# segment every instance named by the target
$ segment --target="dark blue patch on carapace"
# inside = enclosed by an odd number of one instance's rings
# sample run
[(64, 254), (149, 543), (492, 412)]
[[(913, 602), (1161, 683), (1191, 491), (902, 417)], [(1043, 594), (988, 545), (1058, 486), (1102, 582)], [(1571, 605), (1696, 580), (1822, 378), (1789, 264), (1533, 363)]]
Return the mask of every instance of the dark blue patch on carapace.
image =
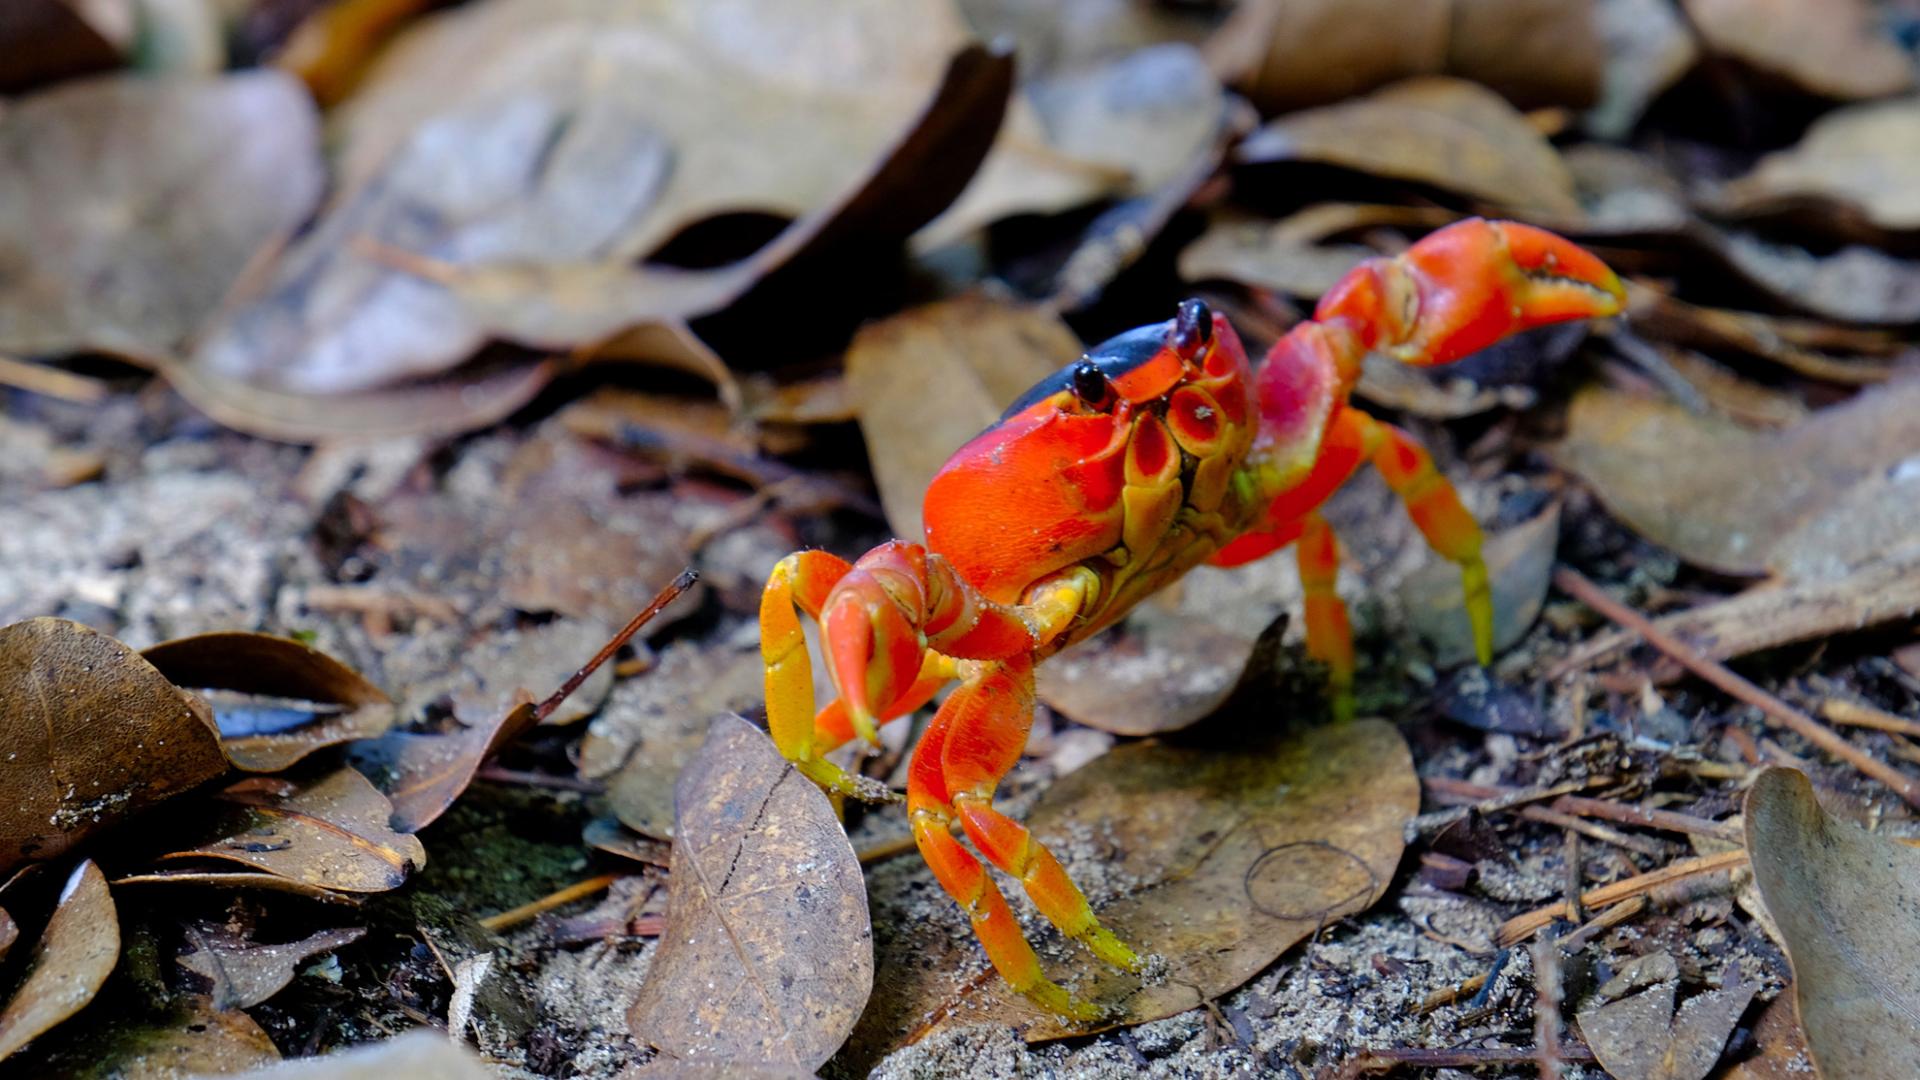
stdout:
[(1006, 420), (1056, 393), (1072, 391), (1074, 369), (1084, 362), (1091, 362), (1112, 382), (1153, 359), (1166, 344), (1173, 323), (1169, 321), (1136, 328), (1109, 339), (1032, 386), (1003, 412), (1001, 419)]

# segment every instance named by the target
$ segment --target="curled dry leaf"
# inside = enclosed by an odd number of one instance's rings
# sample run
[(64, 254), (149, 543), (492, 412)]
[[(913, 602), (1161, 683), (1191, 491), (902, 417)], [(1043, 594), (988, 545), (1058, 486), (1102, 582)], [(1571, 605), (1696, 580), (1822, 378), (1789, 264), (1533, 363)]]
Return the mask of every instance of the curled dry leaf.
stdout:
[(1455, 221), (1459, 215), (1441, 208), (1392, 206), (1348, 203), (1319, 203), (1276, 222), (1247, 219), (1217, 219), (1202, 236), (1180, 253), (1179, 267), (1182, 278), (1191, 281), (1221, 279), (1282, 292), (1298, 297), (1317, 298), (1365, 259), (1379, 253), (1363, 244), (1330, 242), (1336, 234), (1379, 227), (1437, 228)]
[(636, 1039), (659, 1050), (666, 1063), (727, 1068), (818, 1070), (839, 1047), (866, 1005), (873, 982), (873, 957), (865, 887), (857, 859), (825, 795), (782, 759), (767, 736), (736, 716), (714, 720), (709, 740), (675, 785), (676, 824), (667, 926), (629, 1018)]
[(1669, 0), (1597, 0), (1595, 15), (1605, 54), (1599, 103), (1586, 115), (1586, 127), (1597, 137), (1610, 140), (1625, 140), (1649, 104), (1691, 68), (1698, 59), (1698, 48), (1680, 15)]
[(332, 952), (365, 936), (364, 927), (322, 931), (296, 942), (262, 945), (235, 935), (221, 927), (188, 927), (185, 934), (195, 950), (178, 957), (179, 964), (209, 981), (212, 1007), (221, 1010), (248, 1008), (267, 1000), (293, 981), (297, 965), (314, 956)]
[[(1906, 463), (1920, 452), (1920, 430), (1910, 421), (1920, 403), (1920, 380), (1903, 380), (1868, 390), (1850, 402), (1823, 410), (1791, 428), (1758, 433), (1714, 417), (1700, 417), (1667, 402), (1596, 389), (1577, 395), (1569, 412), (1567, 437), (1551, 451), (1557, 463), (1581, 476), (1617, 516), (1643, 535), (1696, 564), (1731, 574), (1787, 573), (1797, 576), (1834, 576), (1886, 553), (1884, 540), (1913, 536), (1920, 525), (1914, 489), (1920, 478)], [(1801, 532), (1820, 519), (1818, 531)]]
[(954, 451), (998, 419), (1003, 408), (1031, 385), (1081, 354), (1082, 344), (1058, 317), (1047, 310), (975, 293), (915, 308), (865, 327), (855, 336), (846, 356), (847, 377), (860, 404), (861, 425), (888, 520), (896, 536), (914, 541), (922, 536), (920, 507), (928, 484)]
[(1775, 767), (1761, 774), (1748, 791), (1744, 809), (1746, 845), (1757, 887), (1778, 928), (1794, 971), (1793, 989), (1810, 1054), (1824, 1077), (1893, 1077), (1909, 1075), (1920, 1050), (1920, 925), (1913, 916), (1920, 907), (1920, 852), (1825, 814), (1805, 774)]
[[(218, 374), (274, 389), (336, 395), (448, 370), (493, 336), (521, 336), (551, 348), (564, 342), (505, 323), (562, 324), (573, 337), (582, 311), (616, 309), (617, 319), (565, 344), (588, 344), (625, 326), (713, 310), (741, 291), (737, 274), (639, 270), (631, 265), (695, 222), (721, 213), (762, 212), (796, 219), (837, 202), (909, 131), (967, 38), (946, 0), (781, 4), (722, 14), (702, 4), (605, 0), (560, 6), (538, 0), (490, 0), (424, 19), (394, 43), (340, 115), (340, 197), (316, 225), (269, 269), (263, 291), (207, 335), (193, 361)], [(505, 278), (466, 279), (471, 268), (492, 268)]]
[(0, 204), (0, 264), (14, 269), (0, 279), (0, 352), (53, 353), (101, 349), (151, 361), (167, 357), (211, 314), (259, 247), (296, 226), (318, 199), (323, 181), (315, 108), (298, 82), (275, 72), (252, 72), (205, 80), (120, 77), (71, 84), (12, 105), (0, 117), (0, 168), (8, 177), (8, 195)]
[(641, 835), (623, 826), (616, 818), (597, 818), (583, 826), (581, 841), (598, 850), (652, 866), (667, 867), (670, 863), (669, 844)]
[(1601, 52), (1591, 3), (1548, 0), (1250, 0), (1239, 5), (1208, 46), (1210, 62), (1268, 113), (1335, 102), (1411, 76), (1450, 74), (1491, 86), (1522, 106), (1591, 104), (1599, 89)]
[(53, 914), (35, 947), (24, 978), (0, 1015), (0, 1060), (12, 1055), (23, 1046), (84, 1008), (95, 997), (118, 961), (120, 949), (119, 920), (107, 881), (92, 861), (87, 859), (73, 869)]
[(1829, 254), (1817, 254), (1800, 247), (1770, 243), (1746, 232), (1707, 233), (1708, 245), (1732, 270), (1760, 290), (1796, 310), (1839, 321), (1881, 325), (1902, 325), (1920, 322), (1920, 260), (1897, 257), (1864, 245), (1849, 245)]
[(214, 726), (198, 704), (122, 643), (76, 623), (56, 618), (37, 618), (0, 628), (0, 705), (9, 719), (0, 729), (0, 792), (0, 871), (26, 860), (53, 858), (93, 833), (222, 774), (227, 767)]
[[(1494, 609), (1494, 646), (1496, 651), (1508, 649), (1524, 636), (1540, 613), (1548, 589), (1559, 535), (1559, 506), (1555, 505), (1528, 521), (1487, 538), (1483, 552), (1491, 579)], [(1411, 624), (1434, 651), (1436, 663), (1447, 666), (1465, 663), (1474, 658), (1470, 623), (1465, 616), (1460, 572), (1454, 564), (1435, 557), (1406, 579), (1400, 592)]]
[(229, 1075), (270, 1066), (280, 1061), (280, 1054), (270, 1036), (242, 1010), (217, 1011), (205, 995), (175, 992), (158, 998), (142, 993), (143, 988), (117, 980), (92, 1010), (32, 1047), (22, 1058), (33, 1076), (57, 1076), (74, 1080), (168, 1080)]
[(196, 859), (235, 863), (307, 886), (349, 893), (378, 892), (398, 887), (413, 869), (425, 865), (425, 849), (416, 837), (395, 832), (387, 825), (393, 806), (363, 775), (347, 767), (310, 778), (252, 777), (227, 787), (211, 804), (209, 817), (182, 847), (162, 857), (166, 860)]
[[(1069, 949), (1080, 993), (1121, 1010), (1109, 1024), (1139, 1024), (1195, 1008), (1243, 984), (1300, 939), (1333, 921), (1371, 905), (1388, 887), (1404, 846), (1402, 829), (1418, 810), (1420, 793), (1409, 750), (1391, 724), (1369, 720), (1271, 737), (1247, 734), (1267, 724), (1234, 725), (1215, 745), (1180, 745), (1151, 741), (1123, 745), (1053, 784), (1027, 816), (1027, 824), (1092, 895), (1099, 918), (1126, 942), (1167, 960), (1167, 978), (1143, 987), (1136, 978), (1107, 971), (1078, 949)], [(1028, 1042), (1085, 1034), (1092, 1029), (1041, 1013), (992, 974), (965, 928), (965, 915), (941, 897), (932, 911), (925, 906), (933, 888), (925, 870), (901, 861), (886, 868), (915, 876), (884, 893), (877, 873), (873, 902), (880, 963), (874, 997), (842, 1061), (856, 1071), (899, 1046), (946, 1028), (984, 1024), (1013, 1025)]]
[(1580, 212), (1570, 172), (1553, 147), (1507, 102), (1485, 87), (1455, 79), (1432, 77), (1400, 82), (1360, 99), (1286, 115), (1268, 123), (1239, 146), (1236, 158), (1245, 165), (1308, 163), (1335, 166), (1380, 177), (1426, 184), (1516, 211), (1568, 215)]
[(372, 778), (390, 801), (392, 826), (403, 833), (414, 833), (437, 820), (466, 789), (484, 761), (537, 725), (538, 718), (534, 704), (522, 703), (488, 723), (443, 734), (391, 731), (381, 738), (355, 743), (348, 756), (357, 768)]
[(1920, 230), (1920, 177), (1910, 165), (1920, 158), (1920, 98), (1911, 97), (1893, 101), (1864, 104), (1831, 112), (1815, 123), (1796, 147), (1765, 157), (1751, 173), (1729, 184), (1723, 193), (1730, 210), (1753, 213), (1793, 199), (1809, 198), (1836, 201), (1863, 215), (1872, 224), (1889, 230)]
[(932, 248), (1014, 214), (1059, 212), (1108, 196), (1138, 196), (1172, 182), (1213, 146), (1227, 105), (1221, 88), (1195, 49), (1185, 44), (1167, 42), (1092, 63), (1045, 73), (1028, 80), (1011, 106), (1000, 135), (976, 177), (950, 209), (914, 238), (917, 248)]
[(161, 643), (141, 655), (174, 684), (200, 693), (210, 703), (226, 756), (240, 769), (251, 772), (277, 772), (324, 747), (380, 735), (392, 726), (396, 711), (390, 697), (359, 674), (338, 661), (295, 640), (257, 633), (217, 632)]
[(1037, 669), (1038, 694), (1049, 707), (1081, 724), (1122, 735), (1146, 735), (1181, 729), (1213, 713), (1248, 679), (1273, 667), (1298, 583), (1290, 560), (1276, 559), (1255, 566), (1223, 570), (1204, 566), (1189, 572), (1175, 588), (1136, 607), (1119, 626), (1062, 653)]
[(1578, 1016), (1580, 1031), (1609, 1075), (1619, 1080), (1702, 1080), (1715, 1065), (1740, 1018), (1758, 988), (1757, 984), (1739, 982), (1736, 971), (1727, 985), (1693, 996), (1675, 1010), (1674, 1003), (1677, 980), (1670, 978), (1629, 997), (1582, 1011)]
[(1689, 16), (1712, 51), (1732, 56), (1766, 72), (1784, 77), (1804, 89), (1831, 98), (1850, 100), (1886, 96), (1913, 86), (1914, 72), (1911, 60), (1897, 43), (1877, 31), (1875, 6), (1865, 0), (1683, 0)]
[(715, 716), (754, 709), (763, 698), (765, 666), (758, 649), (677, 642), (662, 652), (656, 665), (645, 676), (623, 684), (606, 709), (591, 724), (581, 746), (581, 775), (606, 781), (610, 806), (621, 823), (649, 837), (666, 838), (673, 835), (675, 778), (698, 751)]

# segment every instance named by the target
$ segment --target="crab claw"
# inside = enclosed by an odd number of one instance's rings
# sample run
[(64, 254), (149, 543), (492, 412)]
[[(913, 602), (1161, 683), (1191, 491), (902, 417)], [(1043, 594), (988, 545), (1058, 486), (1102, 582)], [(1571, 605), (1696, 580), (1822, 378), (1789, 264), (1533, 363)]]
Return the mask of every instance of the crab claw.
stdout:
[(1326, 293), (1316, 309), (1316, 322), (1349, 327), (1366, 346), (1413, 366), (1448, 364), (1520, 331), (1553, 323), (1619, 314), (1625, 303), (1625, 291), (1616, 274), (1591, 253), (1548, 231), (1515, 222), (1468, 219), (1434, 232), (1394, 258), (1369, 259)]
[(833, 589), (821, 614), (826, 662), (855, 735), (871, 746), (878, 743), (876, 716), (911, 689), (919, 676), (927, 645), (920, 628), (925, 619), (924, 563), (896, 541), (891, 550), (862, 561)]

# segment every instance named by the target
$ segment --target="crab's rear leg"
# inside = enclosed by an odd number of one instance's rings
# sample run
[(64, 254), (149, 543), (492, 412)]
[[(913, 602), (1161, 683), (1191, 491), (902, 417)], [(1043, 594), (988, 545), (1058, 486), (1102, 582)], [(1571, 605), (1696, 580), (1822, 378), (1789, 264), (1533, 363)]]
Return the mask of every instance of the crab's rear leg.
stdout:
[(1355, 666), (1355, 651), (1347, 608), (1336, 590), (1340, 554), (1338, 542), (1329, 523), (1317, 512), (1306, 518), (1294, 551), (1304, 592), (1306, 642), (1309, 655), (1327, 666), (1329, 674), (1329, 699), (1335, 720), (1351, 720), (1354, 714), (1353, 686)]
[(1105, 1010), (1077, 999), (1047, 976), (998, 889), (979, 862), (959, 844), (950, 827), (957, 820), (976, 849), (991, 863), (1018, 879), (1039, 912), (1064, 933), (1082, 942), (1100, 959), (1132, 972), (1141, 969), (1141, 958), (1102, 925), (1086, 899), (1053, 854), (1023, 826), (991, 806), (995, 787), (1020, 756), (1032, 721), (1034, 693), (1032, 661), (1024, 657), (984, 664), (945, 701), (914, 755), (909, 782), (909, 805), (916, 842), (944, 888), (967, 910), (976, 933), (997, 971), (1013, 988), (1049, 1010), (1079, 1020), (1099, 1019)]

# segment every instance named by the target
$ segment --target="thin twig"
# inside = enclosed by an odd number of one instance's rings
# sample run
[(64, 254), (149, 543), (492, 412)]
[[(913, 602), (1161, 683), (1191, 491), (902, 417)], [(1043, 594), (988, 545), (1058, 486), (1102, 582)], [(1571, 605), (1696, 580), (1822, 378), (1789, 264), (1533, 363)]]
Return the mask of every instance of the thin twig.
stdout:
[[(1608, 775), (1570, 781), (1544, 788), (1523, 789), (1483, 798), (1476, 803), (1421, 815), (1414, 819), (1413, 827), (1418, 835), (1434, 832), (1477, 811), (1483, 815), (1495, 813), (1529, 803), (1542, 801), (1585, 789), (1612, 784), (1616, 778)], [(1481, 787), (1443, 778), (1428, 778), (1422, 782), (1431, 792), (1444, 793), (1459, 791), (1486, 791)]]
[(616, 634), (584, 665), (534, 710), (537, 721), (544, 721), (582, 684), (603, 664), (608, 660), (636, 633), (656, 616), (669, 604), (680, 597), (698, 578), (698, 572), (690, 568), (685, 570), (665, 588), (620, 631)]
[[(1388, 1071), (1404, 1066), (1419, 1068), (1455, 1068), (1474, 1069), (1500, 1065), (1524, 1065), (1536, 1060), (1535, 1049), (1522, 1047), (1497, 1047), (1493, 1048), (1395, 1048), (1365, 1051), (1348, 1061), (1336, 1072), (1325, 1074), (1335, 1080), (1356, 1080), (1363, 1075)], [(1591, 1051), (1578, 1045), (1562, 1048), (1561, 1060), (1568, 1063), (1588, 1064), (1594, 1061)]]
[(1876, 707), (1838, 698), (1829, 698), (1821, 705), (1820, 716), (1837, 724), (1874, 729), (1903, 735), (1920, 737), (1920, 723), (1900, 717)]
[(476, 771), (475, 779), (511, 785), (578, 792), (589, 794), (603, 794), (606, 787), (599, 782), (579, 777), (508, 769), (489, 764)]
[(1541, 1080), (1562, 1080), (1564, 1056), (1561, 1040), (1561, 1007), (1563, 992), (1560, 949), (1552, 935), (1542, 935), (1535, 940), (1530, 949), (1536, 993), (1535, 1014), (1535, 1042), (1534, 1059)]
[(1660, 629), (1643, 615), (1611, 597), (1592, 582), (1569, 567), (1561, 566), (1554, 572), (1554, 582), (1559, 588), (1617, 623), (1640, 634), (1650, 644), (1729, 695), (1762, 711), (1765, 715), (1894, 790), (1911, 805), (1920, 806), (1920, 783), (1848, 742), (1836, 732)]
[(1609, 929), (1641, 913), (1648, 906), (1645, 896), (1636, 896), (1614, 905), (1558, 940), (1561, 951), (1570, 955), (1586, 945), (1590, 940)]
[(504, 912), (479, 920), (479, 925), (491, 932), (497, 933), (511, 927), (530, 920), (548, 911), (605, 890), (623, 875), (610, 873), (597, 876), (566, 887), (539, 899)]
[(858, 852), (857, 859), (863, 866), (887, 860), (915, 851), (917, 847), (915, 839), (910, 833), (893, 839), (876, 843)]
[(1525, 819), (1565, 829), (1572, 835), (1581, 835), (1656, 859), (1664, 859), (1671, 854), (1671, 850), (1658, 842), (1623, 833), (1610, 827), (1595, 824), (1559, 810), (1536, 806), (1527, 806), (1520, 809), (1519, 816)]
[[(1606, 906), (1686, 878), (1730, 869), (1747, 863), (1747, 853), (1743, 848), (1721, 853), (1678, 860), (1661, 868), (1590, 890), (1582, 895), (1582, 903), (1591, 909)], [(1497, 941), (1504, 946), (1510, 946), (1528, 939), (1566, 913), (1565, 903), (1556, 903), (1510, 918), (1498, 928)]]
[(1706, 836), (1737, 843), (1743, 839), (1740, 829), (1732, 823), (1714, 821), (1678, 812), (1632, 805), (1609, 800), (1567, 794), (1555, 800), (1551, 807), (1554, 811), (1684, 834)]
[(29, 363), (0, 354), (0, 386), (7, 386), (74, 403), (86, 405), (96, 404), (108, 397), (109, 387), (102, 381), (44, 365)]

